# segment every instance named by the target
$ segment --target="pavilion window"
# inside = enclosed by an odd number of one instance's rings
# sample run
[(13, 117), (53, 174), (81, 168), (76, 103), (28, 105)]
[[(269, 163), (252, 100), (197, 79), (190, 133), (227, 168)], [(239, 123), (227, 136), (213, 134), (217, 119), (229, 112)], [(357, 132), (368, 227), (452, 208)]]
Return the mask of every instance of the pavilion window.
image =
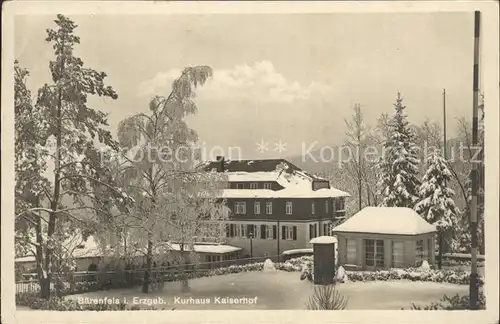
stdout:
[(384, 266), (384, 261), (385, 257), (384, 252), (384, 240), (373, 240), (367, 239), (369, 240), (365, 240), (365, 262), (367, 266), (382, 267)]

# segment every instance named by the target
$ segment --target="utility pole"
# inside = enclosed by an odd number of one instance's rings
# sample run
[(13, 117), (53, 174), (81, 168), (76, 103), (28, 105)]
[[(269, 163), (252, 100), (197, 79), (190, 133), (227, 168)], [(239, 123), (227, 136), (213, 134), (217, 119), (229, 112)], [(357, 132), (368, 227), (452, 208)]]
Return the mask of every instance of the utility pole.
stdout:
[[(470, 309), (472, 310), (477, 309), (478, 296), (479, 292), (477, 266), (477, 247), (478, 243), (477, 226), (477, 213), (478, 209), (477, 202), (478, 176), (478, 161), (472, 160), (471, 181), (470, 225), (471, 237), (471, 270), (469, 291), (470, 299)], [(473, 77), (473, 105), (472, 134), (472, 147), (477, 149), (478, 143), (478, 107), (479, 85), (479, 50), (480, 28), (480, 11), (474, 11), (474, 54)]]
[[(447, 157), (447, 140), (446, 117), (446, 89), (443, 89), (443, 124), (444, 146), (443, 151), (445, 163), (447, 163), (448, 162)], [(444, 237), (445, 233), (443, 228), (440, 228), (438, 234), (438, 269), (442, 269), (442, 258), (444, 246)], [(445, 182), (445, 187), (446, 185), (446, 180)]]

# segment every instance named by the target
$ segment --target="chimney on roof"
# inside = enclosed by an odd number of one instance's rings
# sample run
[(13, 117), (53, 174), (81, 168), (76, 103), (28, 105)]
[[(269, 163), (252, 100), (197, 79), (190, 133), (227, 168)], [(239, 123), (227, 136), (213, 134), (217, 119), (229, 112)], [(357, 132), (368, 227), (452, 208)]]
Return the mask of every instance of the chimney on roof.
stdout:
[(224, 158), (223, 156), (218, 156), (216, 157), (217, 165), (217, 172), (224, 172), (225, 167), (225, 163)]

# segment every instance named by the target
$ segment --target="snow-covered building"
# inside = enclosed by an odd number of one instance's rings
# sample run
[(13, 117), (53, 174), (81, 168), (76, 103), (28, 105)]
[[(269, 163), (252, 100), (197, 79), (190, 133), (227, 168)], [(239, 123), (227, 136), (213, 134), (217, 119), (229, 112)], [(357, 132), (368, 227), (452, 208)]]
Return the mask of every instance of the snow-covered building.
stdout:
[[(66, 241), (64, 246), (69, 252), (70, 250), (75, 263), (74, 271), (93, 271), (98, 270), (102, 267), (112, 269), (116, 267), (117, 263), (117, 255), (110, 250), (104, 251), (93, 236), (89, 236), (87, 239), (78, 238)], [(233, 246), (218, 243), (198, 242), (193, 245), (192, 249), (186, 244), (182, 250), (185, 251), (194, 252), (198, 264), (209, 262), (222, 261), (227, 261), (239, 258), (241, 255), (241, 248)], [(157, 245), (157, 251), (153, 255), (158, 255), (167, 253), (169, 255), (158, 259), (172, 264), (181, 259), (181, 243), (166, 242), (162, 245)], [(34, 273), (36, 268), (35, 250), (29, 255), (15, 259), (15, 265), (24, 273)], [(118, 255), (122, 258), (122, 266), (129, 262), (140, 268), (146, 262), (145, 251), (136, 251), (132, 254)]]
[(432, 265), (435, 261), (435, 243), (436, 227), (430, 224), (412, 209), (397, 207), (367, 207), (348, 219), (343, 223), (333, 229), (333, 233), (337, 236), (339, 264), (349, 269), (400, 268), (419, 266), (425, 259)]
[(306, 172), (294, 165), (283, 159), (245, 160), (226, 160), (222, 157), (218, 157), (216, 161), (207, 163), (202, 167), (208, 171), (226, 172), (229, 185), (222, 191), (221, 198), (225, 199), (231, 212), (226, 229), (225, 242), (233, 246), (241, 247), (243, 256), (259, 257), (264, 256), (276, 256), (287, 250), (311, 248), (310, 240), (315, 237), (331, 234), (331, 225), (335, 219), (345, 218), (345, 204), (344, 200), (349, 194), (332, 187), (329, 181)]

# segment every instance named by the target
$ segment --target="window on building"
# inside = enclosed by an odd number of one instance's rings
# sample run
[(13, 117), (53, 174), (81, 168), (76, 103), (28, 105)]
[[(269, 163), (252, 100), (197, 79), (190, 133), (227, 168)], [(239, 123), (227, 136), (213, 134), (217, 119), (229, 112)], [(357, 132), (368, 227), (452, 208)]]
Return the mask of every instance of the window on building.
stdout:
[(246, 202), (235, 202), (235, 213), (238, 214), (246, 214)]
[(259, 237), (262, 239), (267, 239), (272, 240), (277, 238), (277, 226), (275, 225), (267, 225), (261, 224), (263, 225), (260, 225)]
[(246, 233), (248, 238), (254, 238), (255, 236), (255, 226), (252, 224), (247, 224), (246, 227)]
[(237, 185), (237, 189), (244, 189), (244, 184), (242, 183), (238, 183)]
[(331, 224), (329, 223), (324, 223), (323, 226), (323, 235), (326, 235), (327, 236), (331, 235)]
[(287, 201), (286, 204), (286, 213), (287, 215), (291, 215), (292, 213), (292, 203), (291, 201)]
[(357, 263), (357, 241), (354, 239), (346, 239), (346, 263), (352, 265), (356, 265)]
[(247, 237), (247, 229), (246, 225), (242, 224), (238, 224), (236, 228), (236, 236), (242, 238)]
[(236, 235), (237, 230), (236, 227), (237, 227), (236, 224), (226, 224), (226, 236), (229, 237), (235, 237)]
[(297, 227), (295, 226), (282, 226), (282, 239), (285, 240), (297, 240)]
[(392, 244), (392, 267), (396, 268), (400, 268), (404, 266), (404, 242), (398, 241), (393, 241)]
[(266, 214), (271, 215), (272, 213), (272, 202), (268, 201), (267, 203), (266, 201)]
[(312, 202), (311, 205), (311, 212), (314, 216), (315, 212), (315, 202)]
[(329, 202), (327, 199), (325, 202), (325, 212), (328, 213), (329, 211)]
[(422, 240), (417, 240), (416, 242), (415, 261), (415, 265), (419, 267), (424, 259), (424, 241)]
[(272, 183), (264, 183), (264, 189), (272, 189)]
[(371, 266), (382, 267), (384, 266), (384, 240), (365, 240), (365, 262), (367, 266)]
[(256, 239), (262, 238), (261, 235), (261, 230), (260, 226), (254, 225), (253, 228), (253, 238), (258, 238)]
[(310, 224), (309, 227), (309, 235), (310, 239), (314, 238), (318, 236), (318, 226), (315, 222), (315, 224)]
[(254, 214), (256, 215), (260, 214), (260, 202), (254, 202)]
[(266, 238), (271, 240), (276, 238), (276, 226), (274, 225), (266, 225)]
[(337, 212), (344, 211), (345, 209), (345, 202), (343, 197), (338, 197), (340, 198), (336, 198), (335, 203), (335, 209)]
[(250, 189), (257, 189), (258, 188), (258, 184), (256, 183), (250, 183)]

